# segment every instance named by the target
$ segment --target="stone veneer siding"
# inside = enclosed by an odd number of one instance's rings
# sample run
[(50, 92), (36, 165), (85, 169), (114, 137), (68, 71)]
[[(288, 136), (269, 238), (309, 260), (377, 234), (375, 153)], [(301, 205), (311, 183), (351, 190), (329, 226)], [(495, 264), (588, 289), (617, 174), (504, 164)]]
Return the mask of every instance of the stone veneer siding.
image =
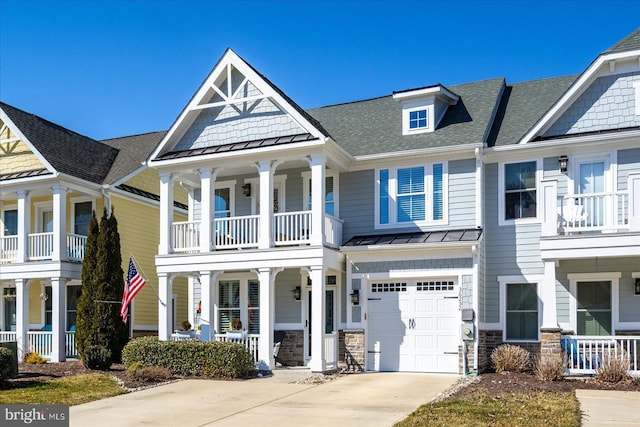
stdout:
[(286, 331), (278, 331), (284, 334), (278, 354), (278, 361), (284, 366), (304, 366), (304, 331), (300, 330), (288, 330)]
[[(492, 330), (490, 331), (484, 330), (479, 331), (478, 360), (478, 369), (479, 373), (493, 370), (494, 368), (491, 361), (491, 353), (495, 348), (504, 343), (502, 330)], [(531, 358), (531, 362), (533, 362), (535, 357), (541, 354), (541, 342), (513, 342), (509, 344), (520, 346), (530, 352)], [(560, 332), (558, 330), (557, 335), (558, 339), (557, 342), (559, 347), (560, 342), (559, 341)], [(552, 348), (550, 343), (548, 343), (547, 350)]]
[(463, 375), (468, 373), (475, 372), (479, 371), (473, 367), (475, 350), (474, 341), (470, 340), (471, 341), (464, 341), (464, 346), (465, 344), (467, 352), (466, 357), (466, 373), (464, 362), (465, 356), (463, 352), (463, 346), (458, 346), (459, 358), (459, 369), (458, 373)]
[(359, 372), (364, 371), (365, 365), (365, 359), (364, 330), (339, 330), (339, 347), (338, 364), (339, 368), (354, 372)]

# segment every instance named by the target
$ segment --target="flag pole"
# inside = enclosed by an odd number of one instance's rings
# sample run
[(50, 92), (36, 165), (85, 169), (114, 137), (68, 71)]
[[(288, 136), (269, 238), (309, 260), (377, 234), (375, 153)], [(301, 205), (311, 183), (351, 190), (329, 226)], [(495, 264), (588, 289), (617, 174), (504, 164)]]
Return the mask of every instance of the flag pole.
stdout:
[(151, 284), (151, 282), (148, 278), (148, 277), (144, 271), (137, 262), (133, 253), (130, 253), (130, 256), (134, 263), (134, 264), (141, 274), (142, 272), (142, 276), (151, 287), (152, 291), (153, 291), (157, 298), (162, 304), (166, 306), (166, 303), (162, 301), (158, 293)]

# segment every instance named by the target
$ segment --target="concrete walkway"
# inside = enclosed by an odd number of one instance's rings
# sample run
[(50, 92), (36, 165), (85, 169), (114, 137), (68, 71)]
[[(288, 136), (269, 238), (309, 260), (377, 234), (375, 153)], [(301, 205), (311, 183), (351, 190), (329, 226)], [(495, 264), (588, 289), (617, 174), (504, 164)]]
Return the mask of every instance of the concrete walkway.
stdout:
[(582, 426), (640, 426), (640, 392), (589, 390), (577, 389), (576, 395), (580, 403), (582, 413)]
[(179, 427), (202, 426), (297, 426), (390, 426), (436, 396), (454, 383), (460, 376), (451, 375), (392, 373), (369, 373), (345, 376), (321, 385), (292, 384), (292, 382), (310, 375), (308, 370), (277, 370), (272, 377), (241, 381), (186, 380), (150, 389), (71, 407), (70, 412), (70, 425), (98, 427), (105, 426), (174, 426)]

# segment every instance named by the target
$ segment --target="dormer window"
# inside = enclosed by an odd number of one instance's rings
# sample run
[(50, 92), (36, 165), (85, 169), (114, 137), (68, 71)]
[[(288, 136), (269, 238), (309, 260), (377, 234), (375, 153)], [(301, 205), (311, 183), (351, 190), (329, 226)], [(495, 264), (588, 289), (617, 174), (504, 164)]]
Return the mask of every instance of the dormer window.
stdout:
[(429, 132), (433, 132), (444, 115), (449, 105), (455, 105), (459, 99), (458, 96), (441, 85), (436, 86), (397, 92), (393, 92), (393, 98), (402, 102), (402, 123), (403, 135), (410, 135)]
[(427, 128), (428, 124), (427, 119), (427, 109), (419, 109), (421, 110), (409, 111), (409, 126), (410, 130)]

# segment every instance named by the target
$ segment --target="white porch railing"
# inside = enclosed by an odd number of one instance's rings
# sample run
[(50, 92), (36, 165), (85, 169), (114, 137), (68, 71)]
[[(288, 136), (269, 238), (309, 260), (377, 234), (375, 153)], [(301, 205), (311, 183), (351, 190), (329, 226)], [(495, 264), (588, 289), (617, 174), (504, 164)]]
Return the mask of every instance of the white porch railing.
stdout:
[(52, 255), (53, 247), (53, 232), (45, 232), (43, 233), (34, 233), (28, 235), (29, 243), (29, 260), (39, 260), (50, 259)]
[[(52, 332), (48, 331), (28, 331), (28, 347), (26, 350), (37, 353), (41, 356), (47, 358), (51, 356), (53, 339)], [(66, 356), (76, 358), (77, 356), (77, 350), (75, 342), (75, 331), (65, 331), (65, 346)], [(17, 332), (13, 331), (0, 331), (0, 342), (17, 341)]]
[(67, 233), (67, 255), (71, 260), (76, 261), (82, 261), (84, 257), (85, 251), (86, 246), (87, 236), (80, 235), (72, 233)]
[(233, 342), (243, 344), (251, 354), (256, 364), (259, 360), (259, 356), (258, 351), (259, 347), (260, 335), (258, 334), (246, 334), (243, 338), (237, 339), (235, 338), (231, 339), (225, 334), (215, 334), (215, 341), (228, 342)]
[(605, 360), (612, 358), (623, 357), (628, 361), (630, 373), (640, 374), (640, 336), (562, 336), (562, 346), (567, 357), (567, 373), (572, 374), (594, 374), (598, 368)]
[(65, 334), (65, 346), (66, 356), (69, 357), (76, 358), (78, 357), (77, 352), (77, 350), (75, 340), (75, 332), (73, 331), (66, 331)]
[(323, 335), (324, 341), (324, 352), (326, 367), (327, 370), (337, 369), (338, 357), (338, 332), (331, 332), (333, 333)]
[(0, 331), (0, 342), (17, 341), (17, 332), (13, 331)]
[(304, 243), (310, 241), (311, 229), (311, 211), (301, 211), (297, 212), (274, 213), (274, 239), (275, 245), (288, 245)]
[(173, 222), (171, 229), (171, 246), (175, 252), (195, 252), (200, 250), (200, 221), (192, 221), (190, 222)]
[(4, 236), (0, 238), (0, 263), (9, 263), (17, 261), (18, 245), (18, 236)]
[(613, 193), (599, 193), (568, 195), (561, 197), (558, 202), (559, 223), (559, 229), (567, 233), (587, 231), (598, 231), (602, 230), (615, 231), (629, 228), (629, 201), (628, 192), (622, 191)]
[(325, 245), (336, 248), (340, 246), (342, 238), (342, 229), (343, 221), (330, 215), (325, 214), (325, 218), (324, 231), (325, 235), (324, 238)]
[(222, 249), (233, 248), (258, 247), (259, 225), (259, 215), (246, 216), (223, 218), (216, 218), (213, 222), (213, 228), (215, 235), (215, 246)]

